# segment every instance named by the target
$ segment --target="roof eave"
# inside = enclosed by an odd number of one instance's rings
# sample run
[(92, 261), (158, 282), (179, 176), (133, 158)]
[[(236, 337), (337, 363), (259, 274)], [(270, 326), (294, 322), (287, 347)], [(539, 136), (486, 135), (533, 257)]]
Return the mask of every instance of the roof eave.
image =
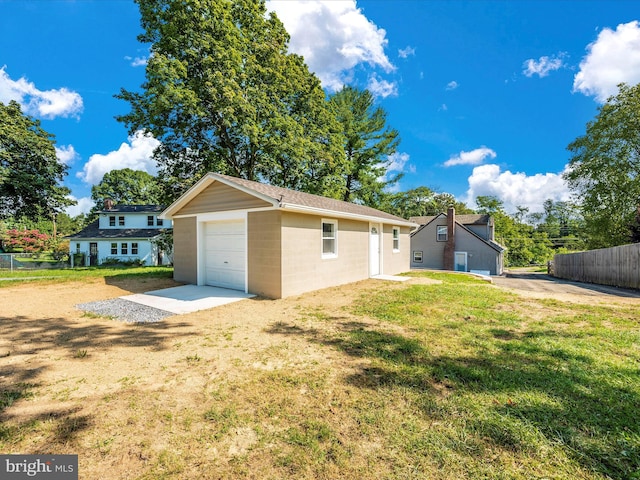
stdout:
[(419, 224), (402, 219), (393, 219), (369, 215), (365, 215), (318, 208), (295, 204), (285, 203), (281, 203), (280, 206), (281, 209), (294, 212), (339, 218), (351, 219), (393, 225), (411, 227), (417, 227)]

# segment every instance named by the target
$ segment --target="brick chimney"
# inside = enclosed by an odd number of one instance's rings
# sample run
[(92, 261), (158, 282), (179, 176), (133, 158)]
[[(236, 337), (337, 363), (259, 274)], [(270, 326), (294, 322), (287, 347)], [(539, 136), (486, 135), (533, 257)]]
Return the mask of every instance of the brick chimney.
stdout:
[(444, 248), (444, 260), (443, 264), (445, 270), (455, 270), (455, 211), (454, 207), (449, 207), (447, 213), (447, 241)]
[(110, 198), (105, 198), (104, 201), (103, 200), (105, 210), (112, 210), (114, 205), (113, 200)]

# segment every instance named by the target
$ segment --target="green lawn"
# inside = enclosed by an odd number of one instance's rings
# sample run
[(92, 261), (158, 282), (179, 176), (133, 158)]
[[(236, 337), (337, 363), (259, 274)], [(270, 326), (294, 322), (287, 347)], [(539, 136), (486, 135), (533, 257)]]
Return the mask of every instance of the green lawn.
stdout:
[(529, 302), (461, 275), (426, 274), (444, 281), (442, 285), (414, 285), (361, 298), (353, 311), (409, 328), (410, 334), (396, 335), (368, 328), (354, 329), (337, 343), (344, 351), (373, 360), (373, 367), (354, 380), (370, 387), (377, 397), (392, 399), (403, 408), (390, 417), (385, 414), (389, 402), (373, 403), (365, 417), (382, 419), (402, 416), (402, 421), (371, 421), (369, 429), (378, 430), (390, 441), (388, 446), (430, 471), (434, 466), (446, 469), (452, 479), (455, 471), (467, 478), (640, 478), (640, 316), (637, 307), (598, 307), (537, 300)]
[(41, 279), (55, 279), (57, 282), (62, 281), (71, 281), (80, 280), (86, 278), (142, 278), (146, 277), (151, 278), (171, 278), (173, 274), (173, 267), (166, 267), (85, 267), (62, 269), (45, 269), (39, 270), (35, 269), (10, 271), (8, 270), (0, 270), (0, 287), (13, 285), (27, 281), (37, 281)]

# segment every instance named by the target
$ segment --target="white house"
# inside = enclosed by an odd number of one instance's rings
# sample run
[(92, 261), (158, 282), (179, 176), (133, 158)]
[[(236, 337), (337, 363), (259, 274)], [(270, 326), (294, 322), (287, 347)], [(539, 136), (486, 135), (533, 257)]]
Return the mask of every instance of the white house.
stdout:
[(84, 266), (95, 266), (112, 260), (116, 260), (125, 262), (139, 260), (145, 265), (164, 265), (172, 263), (172, 252), (162, 251), (154, 242), (161, 234), (172, 227), (172, 221), (158, 218), (164, 206), (154, 205), (113, 205), (105, 200), (105, 209), (98, 212), (99, 218), (78, 233), (67, 237), (70, 241), (70, 255), (73, 259), (75, 254), (84, 254)]

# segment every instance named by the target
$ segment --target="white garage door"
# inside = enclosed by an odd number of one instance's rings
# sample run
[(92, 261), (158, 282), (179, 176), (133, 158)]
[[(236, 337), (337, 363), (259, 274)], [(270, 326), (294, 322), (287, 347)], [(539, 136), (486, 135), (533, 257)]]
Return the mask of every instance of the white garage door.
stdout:
[(205, 224), (205, 284), (239, 290), (245, 290), (245, 252), (246, 248), (244, 219), (229, 221), (209, 222)]

